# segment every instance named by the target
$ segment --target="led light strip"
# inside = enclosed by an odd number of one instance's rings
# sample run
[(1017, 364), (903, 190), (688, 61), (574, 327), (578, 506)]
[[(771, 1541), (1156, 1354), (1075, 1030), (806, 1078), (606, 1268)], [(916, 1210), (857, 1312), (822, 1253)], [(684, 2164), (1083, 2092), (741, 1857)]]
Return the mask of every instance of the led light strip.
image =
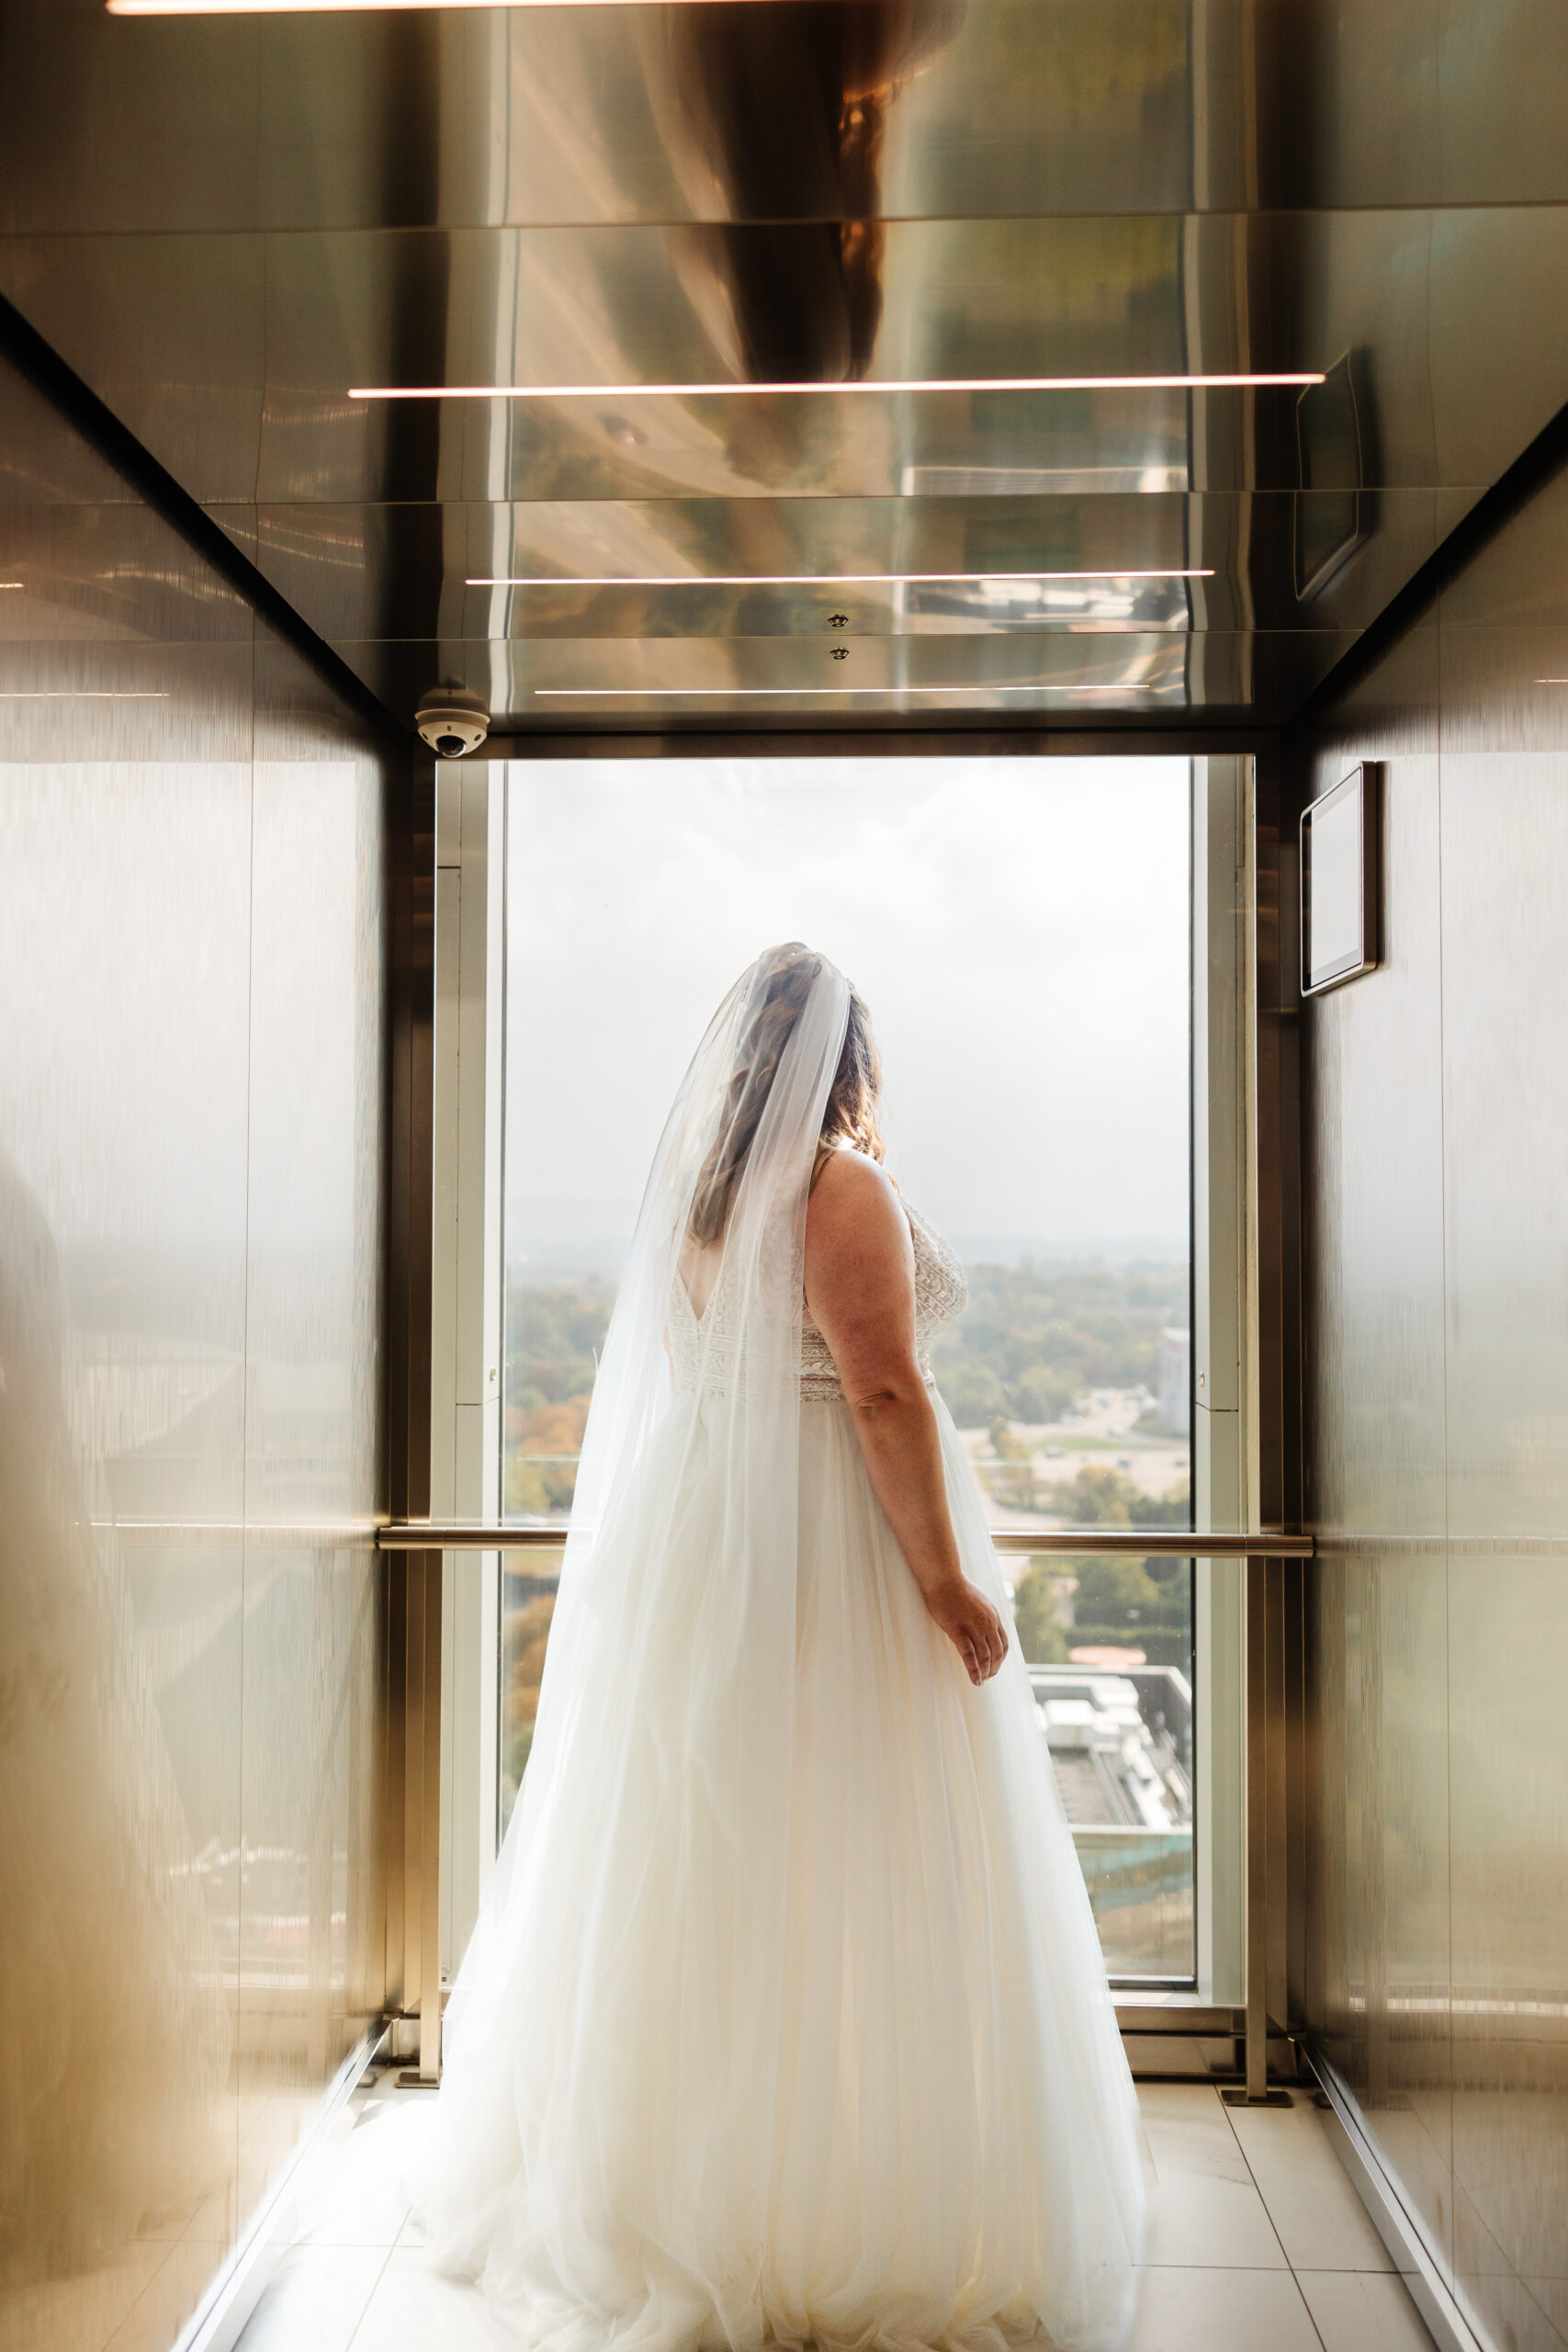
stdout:
[(901, 695), (924, 693), (1002, 695), (1054, 693), (1067, 694), (1125, 693), (1142, 691), (1141, 687), (1114, 684), (1082, 685), (1042, 682), (1025, 685), (970, 685), (914, 683), (906, 686), (761, 687), (581, 689), (530, 689), (535, 698), (679, 698), (760, 696), (774, 697), (879, 694)]
[(23, 699), (168, 699), (167, 690), (122, 690), (60, 689), (56, 690), (0, 690), (0, 700)]
[(624, 401), (646, 398), (816, 395), (1224, 389), (1311, 386), (1325, 380), (1320, 370), (1259, 373), (911, 379), (857, 379), (830, 381), (646, 383), (612, 385), (515, 385), (397, 387), (378, 386), (350, 388), (346, 397), (355, 401), (448, 399), (578, 400)]
[(976, 571), (936, 573), (876, 573), (859, 575), (705, 575), (570, 577), (531, 576), (468, 578), (464, 585), (474, 588), (599, 588), (634, 585), (658, 587), (738, 585), (801, 585), (829, 588), (864, 584), (954, 584), (985, 582), (1092, 582), (1205, 578), (1213, 576), (1213, 568), (1160, 568), (1145, 570), (1060, 571)]
[[(219, 15), (251, 15), (282, 13), (340, 13), (464, 7), (472, 9), (483, 0), (106, 0), (107, 13), (128, 17)], [(505, 6), (557, 6), (559, 0), (502, 0)], [(583, 6), (614, 5), (615, 0), (568, 0), (568, 5)]]

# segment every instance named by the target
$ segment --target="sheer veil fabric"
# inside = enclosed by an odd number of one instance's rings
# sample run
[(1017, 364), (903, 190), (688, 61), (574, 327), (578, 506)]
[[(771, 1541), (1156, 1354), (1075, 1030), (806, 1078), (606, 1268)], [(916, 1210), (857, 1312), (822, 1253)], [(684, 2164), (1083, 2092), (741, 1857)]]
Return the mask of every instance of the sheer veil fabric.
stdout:
[[(849, 986), (827, 959), (800, 951), (790, 1021), (770, 1012), (780, 951), (758, 960), (721, 1005), (682, 1083), (656, 1156), (595, 1387), (530, 1758), (487, 1906), (447, 2008), (445, 2076), (431, 2144), (412, 2187), (433, 2260), (480, 2284), (513, 2329), (541, 2352), (745, 2352), (763, 2343), (987, 2352), (1034, 2337), (1061, 2347), (1112, 2346), (1128, 2325), (1145, 2189), (1137, 2115), (1085, 1891), (1055, 1792), (1017, 1643), (996, 1679), (977, 1690), (933, 1625), (869, 1484), (846, 1404), (801, 1393), (805, 1225), (814, 1158), (847, 1026)], [(716, 1285), (699, 1317), (682, 1293), (679, 1262), (699, 1183), (715, 1166), (738, 1165)], [(965, 1574), (1007, 1613), (994, 1555), (951, 1420), (936, 1401)]]

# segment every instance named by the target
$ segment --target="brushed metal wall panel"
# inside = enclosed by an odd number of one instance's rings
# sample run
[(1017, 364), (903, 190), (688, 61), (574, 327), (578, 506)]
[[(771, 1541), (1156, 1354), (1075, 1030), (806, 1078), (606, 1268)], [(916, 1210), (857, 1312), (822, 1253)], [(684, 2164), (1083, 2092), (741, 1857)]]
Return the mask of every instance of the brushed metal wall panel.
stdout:
[[(3, 135), (17, 158), (3, 225), (57, 233), (92, 228), (111, 213), (137, 230), (532, 224), (564, 220), (796, 219), (1081, 213), (1289, 204), (1371, 209), (1440, 203), (1562, 203), (1568, 183), (1551, 95), (1565, 37), (1552, 0), (1512, 0), (1478, 19), (1454, 0), (1333, 13), (1293, 1), (1063, 0), (1045, 12), (1022, 0), (972, 0), (972, 6), (748, 6), (697, 17), (681, 6), (603, 7), (592, 14), (470, 12), (420, 24), (372, 17), (168, 24), (107, 20), (96, 0), (12, 0)], [(465, 135), (479, 102), (493, 114), (497, 134), (484, 145)], [(874, 140), (857, 139), (844, 117), (850, 95), (872, 116)]]
[(428, 24), (355, 16), (266, 22), (237, 17), (116, 22), (96, 0), (12, 0), (6, 12), (6, 72), (0, 85), (0, 134), (11, 161), (0, 202), (0, 233), (87, 233), (115, 220), (131, 233), (230, 232), (301, 226), (397, 226), (434, 221), (440, 209), (435, 178), (419, 168), (422, 145), (433, 156), (440, 135), (442, 43)]
[[(335, 21), (191, 27), (106, 22), (93, 0), (65, 0), (52, 43), (48, 9), (16, 7), (16, 71), (42, 87), (47, 103), (0, 118), (19, 151), (9, 224), (58, 232), (88, 227), (116, 210), (135, 229), (476, 224), (606, 219), (797, 219), (836, 214), (1132, 209), (1180, 204), (1192, 180), (1188, 0), (1073, 0), (1044, 17), (1016, 0), (983, 6), (729, 7), (705, 20), (680, 7), (604, 8), (594, 19), (472, 15), (429, 26)], [(439, 133), (471, 123), (475, 83), (500, 94), (505, 130), (499, 156)], [(436, 169), (389, 171), (384, 125), (399, 117), (416, 148), (422, 132)], [(842, 117), (852, 92), (876, 115), (874, 141), (847, 137)], [(1240, 8), (1230, 0), (1210, 39), (1227, 51), (1240, 43)], [(73, 87), (96, 96), (97, 141), (68, 101)], [(805, 115), (815, 136), (784, 128)]]
[[(452, 558), (475, 533), (502, 569), (511, 506), (707, 500), (752, 509), (671, 556), (720, 571), (766, 528), (769, 502), (1027, 501), (1040, 544), (1165, 544), (1182, 497), (1186, 549), (1214, 575), (1189, 608), (1192, 634), (1257, 641), (1194, 648), (1178, 710), (1284, 715), (1321, 675), (1322, 636), (1363, 628), (1552, 412), (1564, 377), (1562, 307), (1532, 296), (1562, 277), (1568, 178), (1550, 93), (1564, 36), (1550, 0), (1504, 0), (1481, 20), (1444, 0), (1352, 11), (1329, 0), (795, 0), (725, 6), (289, 14), (264, 18), (110, 18), (96, 0), (6, 0), (0, 94), (0, 286), (334, 642), (401, 644), (365, 667), (408, 681), (399, 713), (441, 673), (437, 643), (530, 634), (528, 615), (502, 603), (468, 609)], [(875, 395), (386, 406), (346, 399), (361, 384), (746, 382), (1330, 368), (1348, 356), (1359, 396), (1357, 545), (1310, 597), (1298, 597), (1296, 548), (1307, 522), (1293, 390)], [(691, 629), (682, 609), (613, 601), (593, 613), (535, 617), (538, 631), (613, 639), (635, 685), (644, 642)], [(649, 546), (645, 515), (585, 525), (563, 514), (540, 540), (562, 572), (584, 572), (595, 545)], [(796, 633), (792, 616), (718, 597), (697, 634)], [(922, 609), (913, 633), (1010, 628), (1007, 615)], [(106, 570), (85, 549), (66, 605), (91, 620)], [(474, 656), (470, 687), (504, 691), (513, 665)], [(1142, 498), (1147, 516), (1091, 514)], [(495, 715), (531, 726), (527, 697)], [(846, 544), (878, 529), (840, 516)]]
[(105, 235), (13, 240), (0, 245), (0, 288), (190, 493), (203, 500), (243, 501), (254, 496), (258, 447), (266, 391), (265, 247), (259, 237), (170, 235), (135, 237)]
[[(1311, 2021), (1359, 2091), (1374, 2138), (1488, 2342), (1559, 2347), (1568, 2324), (1568, 1922), (1564, 1918), (1568, 1765), (1555, 1664), (1568, 1633), (1568, 1253), (1561, 1041), (1561, 910), (1568, 883), (1568, 821), (1562, 788), (1568, 728), (1568, 638), (1561, 485), (1544, 491), (1444, 597), (1439, 616), (1389, 657), (1314, 746), (1310, 786), (1319, 790), (1359, 757), (1384, 762), (1384, 967), (1307, 1011), (1311, 1484), (1320, 1524), (1343, 1523), (1315, 1580), (1313, 1631), (1319, 1808), (1312, 1887), (1317, 1936)], [(1355, 1137), (1362, 1200), (1384, 1204), (1358, 1235), (1342, 1180)]]
[[(596, 219), (778, 219), (1128, 211), (1183, 205), (1193, 183), (1190, 8), (1163, 0), (1071, 1), (1044, 14), (1012, 0), (982, 6), (756, 7), (699, 18), (684, 8), (607, 9), (599, 19), (513, 17), (489, 43), (479, 29), (444, 48), (444, 69), (454, 79), (484, 68), (505, 85), (504, 174), (443, 174), (444, 218), (519, 222)], [(1213, 9), (1213, 46), (1227, 55), (1239, 43), (1239, 9)], [(1246, 178), (1235, 164), (1213, 193), (1216, 203), (1239, 198)], [(845, 116), (852, 93), (874, 136), (857, 139)]]
[[(439, 495), (446, 503), (694, 497), (1038, 497), (1178, 490), (1190, 486), (1187, 403), (1179, 391), (1086, 393), (1073, 397), (980, 392), (818, 396), (804, 412), (798, 401), (761, 397), (491, 404), (404, 413), (439, 427), (432, 451), (385, 449), (385, 469), (367, 436), (392, 421), (350, 410), (309, 390), (270, 428), (261, 480), (262, 498), (281, 505)], [(1286, 444), (1290, 395), (1262, 393), (1258, 403), (1280, 418), (1260, 462), (1273, 469), (1263, 486), (1292, 488), (1297, 473)], [(1207, 479), (1215, 490), (1244, 489), (1256, 468), (1235, 433), (1217, 439)], [(363, 379), (346, 360), (335, 372), (343, 384)]]
[(1325, 791), (1361, 758), (1381, 760), (1384, 858), (1383, 963), (1372, 984), (1332, 991), (1303, 1007), (1306, 1077), (1306, 1187), (1311, 1337), (1306, 1351), (1310, 1426), (1309, 1508), (1314, 1524), (1337, 1532), (1441, 1534), (1444, 1529), (1442, 1034), (1438, 729), (1438, 646), (1436, 628), (1417, 630), (1363, 695), (1364, 722), (1348, 711), (1314, 761), (1311, 791)]
[(1457, 2283), (1477, 2310), (1493, 2342), (1554, 2348), (1568, 2320), (1568, 1900), (1562, 1859), (1568, 1849), (1568, 1732), (1553, 1668), (1562, 1642), (1568, 1542), (1558, 1541), (1548, 1558), (1512, 1552), (1505, 1542), (1476, 1551), (1456, 1537), (1450, 1564), (1452, 1883), (1454, 1972), (1454, 2149)]
[(128, 500), (125, 485), (105, 460), (76, 435), (66, 433), (38, 391), (8, 368), (0, 368), (0, 514), (8, 528), (26, 529), (28, 519), (21, 511), (58, 503), (109, 504)]
[(54, 6), (8, 6), (3, 28), (6, 71), (0, 81), (0, 126), (12, 164), (0, 196), (3, 233), (82, 233), (116, 220), (140, 232), (246, 229), (255, 225), (259, 125), (255, 98), (261, 48), (255, 26), (243, 23), (152, 24), (127, 42), (96, 0), (57, 0)]
[(1314, 1957), (1308, 1972), (1310, 2023), (1348, 2080), (1444, 2272), (1454, 2263), (1454, 2099), (1450, 2007), (1449, 1594), (1443, 1538), (1392, 1540), (1329, 1538), (1310, 1608), (1318, 1778), (1313, 1792), (1315, 1866), (1310, 1883)]
[[(1562, 1028), (1562, 911), (1568, 887), (1568, 807), (1562, 786), (1568, 742), (1568, 689), (1536, 690), (1537, 632), (1445, 627), (1445, 743), (1443, 775), (1444, 1019), (1446, 1075), (1450, 1512), (1454, 1535), (1568, 1534), (1568, 1229)], [(1489, 707), (1495, 750), (1472, 749)], [(1447, 713), (1452, 700), (1457, 745), (1449, 749)]]
[(1285, 200), (1327, 209), (1408, 207), (1440, 200), (1438, 14), (1433, 0), (1399, 0), (1401, 4), (1357, 12), (1277, 0), (1257, 11), (1257, 32), (1265, 62), (1261, 78), (1269, 110), (1259, 162), (1270, 190), (1290, 191)]
[(20, 762), (111, 763), (195, 760), (224, 766), (248, 762), (252, 720), (248, 699), (254, 656), (250, 642), (239, 641), (164, 646), (136, 641), (0, 637), (0, 740), (6, 758)]
[[(845, 665), (832, 664), (829, 645), (798, 639), (543, 639), (525, 645), (450, 639), (429, 643), (343, 642), (334, 649), (391, 708), (407, 710), (434, 676), (462, 676), (496, 712), (513, 713), (518, 732), (578, 722), (587, 709), (604, 725), (718, 712), (749, 724), (760, 716), (815, 723), (818, 704), (830, 719), (941, 707), (1059, 715), (1080, 707), (1099, 722), (1118, 707), (1137, 711), (1230, 710), (1262, 719), (1290, 707), (1351, 643), (1351, 637), (1167, 632), (864, 638)], [(607, 690), (604, 699), (586, 695), (584, 687)]]
[(1398, 5), (1355, 10), (1275, 0), (1256, 11), (1253, 30), (1261, 57), (1266, 121), (1259, 140), (1262, 200), (1336, 208), (1451, 204), (1561, 203), (1568, 192), (1568, 173), (1555, 98), (1564, 50), (1564, 20), (1551, 0), (1506, 0), (1479, 13), (1461, 0), (1400, 0)]
[(1317, 1718), (1311, 2018), (1357, 2093), (1441, 2261), (1450, 2261), (1453, 2226), (1449, 1998), (1447, 1621), (1444, 1478), (1442, 1065), (1438, 630), (1416, 630), (1314, 750), (1310, 790), (1323, 791), (1362, 757), (1382, 762), (1385, 865), (1382, 966), (1372, 985), (1337, 990), (1304, 1006), (1303, 1197), (1308, 1513), (1328, 1547), (1311, 1608)]
[(1, 1768), (6, 1818), (4, 1977), (18, 2007), (16, 2064), (7, 2074), (6, 2321), (68, 2352), (100, 2345), (157, 2277), (190, 2278), (189, 2310), (238, 2226), (233, 2036), (242, 1838), (240, 1729), (250, 774), (247, 765), (150, 760), (133, 741), (130, 761), (6, 763), (0, 810), (4, 884), (0, 1159), (5, 1170), (1, 1287), (8, 1323), (0, 1510), (9, 1663)]
[(1561, 786), (1568, 710), (1534, 683), (1543, 658), (1543, 632), (1445, 622), (1443, 844), (1447, 1129), (1449, 1431), (1453, 1648), (1452, 1722), (1456, 2260), (1460, 2282), (1501, 2339), (1546, 2346), (1568, 2316), (1568, 2038), (1562, 1884), (1568, 1826), (1562, 1714), (1549, 1668), (1568, 1625), (1568, 1434), (1562, 1270), (1567, 1261), (1556, 944), (1568, 853)]
[(252, 867), (254, 951), (250, 1048), (243, 1828), (247, 1862), (241, 1939), (241, 2205), (250, 2211), (310, 2121), (321, 2090), (378, 2004), (364, 1951), (372, 1892), (376, 1556), (369, 1544), (279, 1544), (265, 1530), (367, 1518), (379, 1494), (380, 1088), (384, 972), (379, 933), (380, 776), (344, 729), (300, 724), (288, 656), (274, 647), (261, 683), (269, 715), (256, 776)]
[[(452, 611), (454, 532), (492, 566), (511, 560), (497, 495), (529, 492), (556, 569), (586, 571), (604, 540), (654, 560), (647, 492), (675, 491), (716, 503), (707, 524), (669, 517), (687, 545), (658, 560), (714, 569), (794, 530), (788, 511), (849, 495), (873, 511), (833, 516), (840, 539), (874, 541), (884, 526), (873, 492), (902, 510), (997, 498), (1020, 513), (1019, 538), (1089, 563), (1198, 558), (1214, 572), (1190, 606), (1196, 628), (1279, 632), (1297, 646), (1263, 648), (1231, 685), (1222, 648), (1190, 666), (1194, 705), (1272, 706), (1247, 683), (1248, 666), (1273, 667), (1287, 703), (1321, 673), (1314, 635), (1360, 627), (1428, 552), (1444, 520), (1423, 483), (1435, 469), (1427, 368), (1429, 219), (1402, 214), (1310, 221), (1293, 216), (892, 222), (881, 241), (870, 305), (815, 260), (817, 231), (634, 224), (483, 232), (30, 240), (2, 255), (14, 291), (169, 463), (265, 561), (310, 620), (333, 634), (414, 636), (457, 636), (507, 628), (493, 608)], [(1303, 494), (1294, 491), (1293, 394), (1206, 394), (1201, 443), (1207, 504), (1190, 504), (1195, 427), (1180, 395), (854, 395), (809, 404), (773, 400), (606, 403), (397, 405), (345, 401), (354, 380), (716, 378), (775, 368), (841, 373), (863, 332), (868, 365), (944, 373), (1061, 368), (1263, 365), (1375, 334), (1388, 381), (1368, 362), (1365, 475), (1380, 490), (1371, 540), (1311, 607), (1300, 605), (1292, 572)], [(1293, 319), (1260, 300), (1219, 305), (1193, 355), (1187, 282), (1260, 288), (1284, 270), (1303, 280)], [(155, 358), (128, 349), (136, 313), (173, 315), (175, 331)], [(628, 647), (677, 623), (624, 610), (607, 625)], [(414, 503), (459, 501), (440, 537)], [(1220, 497), (1224, 480), (1280, 485)], [(244, 265), (217, 297), (225, 254)], [(744, 626), (721, 605), (707, 631)], [(258, 489), (269, 510), (260, 532), (248, 499)], [(265, 283), (266, 355), (257, 341)], [(112, 260), (113, 300), (98, 299)]]
[(1378, 1777), (1367, 1785), (1368, 1814), (1381, 1815), (1382, 1854), (1367, 1860), (1367, 1886), (1382, 1893), (1382, 2015), (1368, 2014), (1369, 2094), (1378, 2132), (1441, 2260), (1451, 2256), (1454, 2234), (1451, 2174), (1454, 2132), (1451, 2030), (1447, 2009), (1451, 1982), (1448, 1690), (1451, 1661), (1448, 1581), (1442, 1544), (1430, 1540), (1368, 1560), (1367, 1613), (1377, 1612), (1378, 1689), (1366, 1694), (1377, 1713)]
[[(1450, 666), (1461, 657), (1467, 626), (1511, 630), (1522, 650), (1524, 630), (1568, 631), (1568, 483), (1560, 478), (1544, 489), (1515, 520), (1503, 538), (1487, 548), (1443, 595), (1442, 616), (1449, 634)], [(1527, 684), (1533, 689), (1540, 668), (1532, 662)], [(1531, 691), (1528, 700), (1532, 707), (1545, 707)], [(1553, 651), (1552, 639), (1545, 639), (1540, 650)]]
[[(1551, 0), (1517, 0), (1484, 16), (1433, 0), (1334, 16), (1288, 1), (1064, 0), (1045, 12), (1017, 0), (962, 6), (748, 6), (697, 18), (682, 7), (607, 7), (581, 15), (474, 11), (428, 24), (338, 17), (186, 24), (107, 21), (96, 0), (35, 0), (8, 11), (10, 105), (0, 124), (17, 158), (4, 225), (58, 232), (92, 227), (112, 212), (138, 230), (492, 225), (592, 220), (753, 219), (1096, 212), (1285, 203), (1371, 208), (1437, 203), (1562, 203), (1568, 186), (1550, 93), (1564, 35)], [(873, 162), (844, 124), (847, 92), (875, 110)], [(501, 130), (490, 150), (463, 136), (479, 96)], [(388, 126), (402, 134), (404, 169), (392, 169)]]
[(1562, 407), (1568, 373), (1568, 318), (1558, 301), (1548, 300), (1540, 324), (1501, 370), (1495, 362), (1514, 321), (1537, 303), (1540, 288), (1561, 286), (1568, 263), (1568, 211), (1558, 204), (1519, 208), (1452, 208), (1432, 216), (1430, 358), (1438, 481), (1460, 484), (1493, 479)]
[(168, 530), (140, 505), (93, 500), (0, 506), (0, 577), (18, 583), (6, 594), (6, 644), (118, 640), (130, 644), (228, 640), (250, 647), (253, 616), (237, 594), (214, 580), (208, 567), (186, 549), (170, 548)]
[(382, 875), (380, 766), (307, 674), (35, 398), (0, 372), (0, 409), (23, 425), (0, 483), (0, 537), (24, 584), (0, 594), (0, 1584), (8, 1638), (0, 1677), (0, 1971), (17, 2011), (0, 2109), (7, 2167), (0, 2211), (0, 2336), (75, 2352), (176, 2338), (379, 1995), (373, 1738), (381, 1574), (365, 1541), (286, 1553), (267, 1528), (367, 1516), (381, 1492)]
[(1559, 95), (1568, 74), (1568, 20), (1553, 0), (1509, 0), (1478, 14), (1462, 0), (1441, 0), (1438, 8), (1440, 129), (1438, 141), (1442, 201), (1454, 203), (1560, 204), (1568, 197), (1568, 155), (1562, 140)]

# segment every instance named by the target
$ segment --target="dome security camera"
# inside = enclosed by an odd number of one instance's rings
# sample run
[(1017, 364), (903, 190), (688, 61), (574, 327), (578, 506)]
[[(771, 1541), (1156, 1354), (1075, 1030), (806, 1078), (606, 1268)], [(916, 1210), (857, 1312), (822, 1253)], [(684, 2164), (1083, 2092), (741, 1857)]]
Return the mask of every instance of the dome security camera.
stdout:
[(456, 758), (477, 750), (485, 741), (489, 729), (488, 713), (477, 698), (457, 685), (443, 685), (423, 695), (415, 712), (418, 731), (423, 742), (443, 758)]

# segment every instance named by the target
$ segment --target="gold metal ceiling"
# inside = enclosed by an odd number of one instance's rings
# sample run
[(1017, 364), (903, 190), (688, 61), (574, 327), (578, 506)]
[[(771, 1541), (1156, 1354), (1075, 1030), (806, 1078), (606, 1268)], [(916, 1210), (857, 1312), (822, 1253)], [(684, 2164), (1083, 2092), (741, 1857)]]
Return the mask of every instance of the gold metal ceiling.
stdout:
[[(704, 4), (132, 20), (89, 0), (5, 0), (0, 8), (0, 287), (400, 718), (437, 679), (461, 680), (513, 730), (773, 724), (1271, 722), (1288, 715), (1562, 401), (1568, 368), (1568, 159), (1548, 96), (1520, 104), (1520, 59), (1537, 43), (1543, 93), (1568, 66), (1562, 11), (1528, 0), (1470, 15), (1409, 0), (1348, 14), (1322, 0), (704, 0)], [(64, 641), (102, 627), (107, 597), (134, 640), (135, 514), (12, 496), (0, 575), (30, 578), (33, 612)], [(1284, 377), (1318, 384), (1023, 385), (1018, 379)], [(521, 386), (530, 396), (396, 401), (356, 393)]]

